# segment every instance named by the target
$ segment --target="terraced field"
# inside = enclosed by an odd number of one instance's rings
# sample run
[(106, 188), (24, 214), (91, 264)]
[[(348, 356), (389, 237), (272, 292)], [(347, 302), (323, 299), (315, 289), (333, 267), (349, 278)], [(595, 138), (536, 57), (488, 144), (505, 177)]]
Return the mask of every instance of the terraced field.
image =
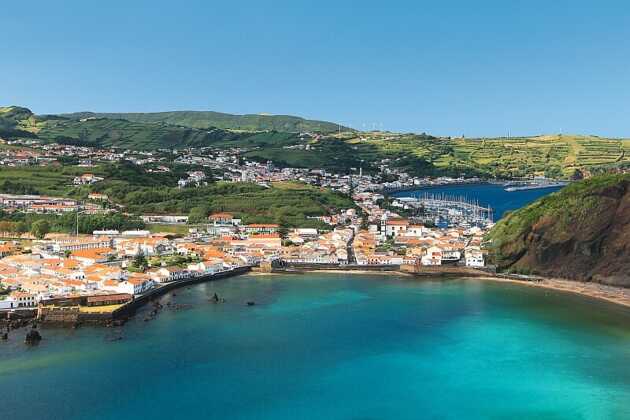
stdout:
[(347, 140), (361, 145), (359, 151), (371, 148), (370, 154), (390, 158), (395, 162), (407, 159), (409, 168), (413, 170), (413, 160), (420, 160), (431, 165), (438, 172), (452, 173), (462, 169), (469, 173), (476, 173), (501, 177), (518, 177), (530, 175), (545, 175), (554, 177), (571, 176), (576, 169), (590, 169), (598, 167), (619, 164), (630, 164), (630, 139), (611, 139), (589, 136), (560, 135), (512, 138), (487, 138), (471, 139), (457, 138), (453, 139), (421, 138), (414, 136), (376, 136), (358, 141)]

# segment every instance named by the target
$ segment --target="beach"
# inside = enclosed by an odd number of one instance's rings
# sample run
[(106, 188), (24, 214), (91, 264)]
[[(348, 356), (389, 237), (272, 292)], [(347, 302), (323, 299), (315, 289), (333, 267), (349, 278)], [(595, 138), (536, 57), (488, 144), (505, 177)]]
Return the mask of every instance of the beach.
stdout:
[(619, 305), (630, 308), (630, 289), (594, 283), (588, 283), (563, 279), (548, 278), (544, 278), (539, 281), (528, 281), (492, 276), (484, 276), (480, 277), (470, 277), (479, 280), (483, 280), (497, 282), (510, 283), (533, 287), (543, 288), (582, 295), (590, 298), (602, 300)]

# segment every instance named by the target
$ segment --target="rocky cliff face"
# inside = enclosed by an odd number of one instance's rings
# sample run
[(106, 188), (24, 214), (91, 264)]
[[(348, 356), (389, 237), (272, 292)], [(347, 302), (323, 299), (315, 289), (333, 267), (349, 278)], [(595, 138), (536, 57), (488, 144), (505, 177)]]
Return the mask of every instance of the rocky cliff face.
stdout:
[(575, 183), (561, 190), (509, 215), (499, 222), (488, 235), (497, 265), (500, 269), (565, 278), (581, 281), (591, 281), (620, 286), (630, 287), (630, 175), (606, 175)]

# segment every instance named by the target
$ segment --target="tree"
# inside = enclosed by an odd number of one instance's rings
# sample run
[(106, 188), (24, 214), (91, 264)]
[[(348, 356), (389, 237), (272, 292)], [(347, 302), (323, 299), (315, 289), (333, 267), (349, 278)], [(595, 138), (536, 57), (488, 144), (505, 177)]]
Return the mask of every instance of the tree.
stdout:
[(189, 215), (188, 223), (192, 224), (196, 224), (205, 222), (209, 213), (208, 206), (202, 205), (194, 207), (190, 210)]
[(50, 226), (47, 220), (37, 220), (32, 224), (31, 229), (31, 233), (38, 239), (43, 239), (48, 232), (49, 234), (50, 228)]
[(27, 224), (23, 221), (20, 221), (16, 223), (15, 228), (15, 232), (21, 236), (23, 234), (27, 232), (28, 232), (28, 228)]
[(135, 256), (133, 261), (133, 265), (137, 268), (142, 269), (148, 265), (146, 258), (141, 248)]
[(15, 232), (15, 223), (8, 221), (0, 221), (0, 232), (13, 233)]

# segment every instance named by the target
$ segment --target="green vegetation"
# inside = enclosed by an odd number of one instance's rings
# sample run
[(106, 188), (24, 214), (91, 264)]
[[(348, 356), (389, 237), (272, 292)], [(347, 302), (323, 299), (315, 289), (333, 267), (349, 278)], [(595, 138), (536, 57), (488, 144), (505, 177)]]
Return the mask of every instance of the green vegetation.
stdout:
[[(18, 213), (6, 213), (0, 212), (0, 231), (4, 232), (15, 233), (17, 237), (24, 233), (30, 232), (37, 238), (42, 232), (49, 233), (47, 232), (68, 233), (72, 233), (76, 232), (76, 213), (72, 212), (61, 215), (50, 214)], [(118, 213), (102, 214), (95, 215), (79, 214), (79, 233), (91, 234), (94, 230), (106, 230), (113, 229), (122, 231), (123, 230), (143, 229), (145, 225), (140, 219)]]
[(149, 173), (143, 168), (128, 161), (124, 161), (116, 163), (99, 165), (88, 169), (75, 166), (36, 166), (12, 167), (0, 166), (0, 193), (19, 194), (36, 194), (60, 196), (85, 199), (94, 187), (86, 186), (73, 186), (73, 178), (88, 172), (106, 179), (105, 183), (109, 189), (121, 188), (126, 190), (130, 186), (175, 186), (180, 178), (185, 177), (187, 171), (201, 170), (211, 177), (211, 172), (206, 168), (190, 165), (165, 164), (170, 167), (170, 172), (157, 172)]
[(146, 229), (153, 233), (167, 233), (175, 235), (173, 236), (180, 235), (186, 235), (190, 227), (186, 225), (166, 224), (156, 224), (150, 223), (152, 224), (146, 224)]
[[(74, 190), (72, 184), (73, 178), (86, 172), (85, 168), (69, 166), (56, 166), (38, 167), (34, 166), (24, 167), (12, 167), (0, 166), (0, 192), (12, 194), (30, 194), (59, 195), (66, 196), (71, 194)], [(90, 171), (100, 176), (103, 172), (97, 168)]]
[(142, 250), (140, 249), (138, 253), (135, 256), (132, 262), (132, 266), (140, 270), (140, 271), (144, 271), (148, 265), (147, 259), (146, 258)]
[(630, 173), (600, 176), (571, 184), (559, 191), (544, 197), (525, 207), (511, 213), (499, 221), (487, 236), (495, 262), (499, 268), (524, 273), (537, 273), (545, 275), (606, 282), (630, 287), (630, 278), (627, 273), (630, 267), (627, 251), (630, 244), (630, 213), (627, 206), (630, 198)]
[[(297, 134), (298, 129), (292, 124), (240, 125), (226, 117), (226, 123), (219, 128), (204, 125), (204, 113), (100, 114), (71, 114), (67, 116), (35, 116), (25, 107), (0, 108), (0, 134), (8, 138), (36, 137), (44, 141), (66, 144), (127, 148), (138, 150), (154, 150), (159, 148), (214, 147), (239, 147), (245, 149), (245, 157), (261, 161), (271, 160), (279, 166), (318, 168), (348, 173), (360, 167), (366, 172), (378, 172), (381, 164), (402, 169), (414, 176), (478, 176), (494, 178), (515, 178), (539, 175), (555, 178), (568, 178), (583, 174), (596, 173), (603, 167), (607, 170), (630, 165), (630, 140), (601, 138), (594, 136), (557, 135), (511, 138), (438, 138), (424, 134), (400, 134), (384, 132), (363, 132), (327, 130), (327, 135), (311, 137)], [(272, 118), (294, 118), (290, 117), (267, 117)], [(124, 116), (128, 119), (115, 119)]]
[(137, 123), (124, 120), (94, 119), (84, 121), (55, 117), (38, 117), (34, 126), (25, 128), (35, 132), (38, 137), (46, 141), (83, 146), (127, 148), (138, 150), (148, 150), (160, 148), (171, 148), (200, 147), (207, 146), (218, 140), (227, 140), (240, 135), (228, 131), (216, 129), (207, 131), (169, 125), (162, 123)]
[(230, 212), (243, 219), (244, 223), (277, 223), (288, 226), (322, 226), (319, 222), (307, 219), (308, 216), (323, 216), (336, 209), (354, 207), (353, 202), (348, 198), (337, 193), (298, 183), (285, 183), (266, 188), (255, 184), (243, 183), (226, 183), (222, 182), (198, 188), (154, 187), (139, 186), (119, 181), (104, 181), (95, 185), (94, 189), (106, 194), (117, 203), (124, 205), (127, 211), (132, 213), (163, 214), (187, 214), (193, 216), (193, 222), (203, 222), (207, 215), (214, 212)]
[(596, 209), (601, 203), (601, 198), (598, 193), (605, 189), (619, 184), (624, 181), (630, 181), (630, 174), (621, 174), (617, 175), (605, 175), (578, 182), (571, 183), (559, 191), (545, 196), (523, 208), (512, 212), (498, 222), (489, 234), (487, 239), (492, 240), (494, 248), (500, 248), (506, 244), (513, 243), (517, 238), (530, 232), (536, 223), (553, 220), (553, 228), (558, 238), (573, 234), (573, 227), (577, 223), (585, 223), (596, 214)]
[(161, 256), (151, 257), (148, 262), (148, 267), (175, 266), (185, 268), (188, 264), (197, 263), (200, 261), (200, 258), (191, 256), (173, 255), (167, 256)]
[(49, 222), (45, 219), (40, 219), (33, 222), (31, 226), (30, 232), (35, 238), (40, 239), (44, 238), (46, 234), (50, 233), (50, 226)]
[[(337, 193), (299, 183), (280, 183), (269, 188), (247, 183), (214, 183), (197, 188), (176, 188), (177, 181), (191, 166), (171, 165), (171, 172), (161, 173), (148, 173), (141, 167), (125, 161), (114, 164), (101, 165), (90, 169), (93, 174), (106, 178), (94, 185), (77, 187), (72, 185), (72, 179), (84, 172), (83, 168), (63, 166), (0, 168), (0, 192), (18, 194), (42, 194), (80, 199), (86, 199), (90, 191), (109, 195), (110, 203), (102, 203), (106, 206), (122, 205), (127, 214), (184, 214), (192, 216), (191, 223), (203, 223), (209, 213), (221, 211), (233, 212), (247, 223), (280, 223), (287, 226), (302, 226), (323, 227), (320, 222), (308, 219), (309, 216), (322, 216), (335, 209), (352, 207), (354, 203), (350, 199)], [(143, 223), (136, 219), (118, 215), (104, 216), (93, 216), (81, 215), (79, 219), (79, 232), (90, 232), (103, 229), (117, 229), (122, 230), (145, 227)], [(62, 216), (42, 215), (27, 215), (21, 219), (16, 215), (4, 215), (3, 220), (24, 221), (30, 230), (35, 218), (48, 217), (52, 232), (73, 232), (76, 226), (74, 213)], [(186, 234), (186, 226), (170, 227), (161, 224), (150, 229)]]
[(13, 137), (36, 137), (34, 134), (26, 130), (22, 130), (20, 127), (20, 122), (27, 122), (34, 116), (29, 109), (21, 107), (12, 106), (8, 107), (0, 107), (0, 137), (4, 137), (8, 138)]
[[(237, 115), (208, 111), (174, 111), (172, 112), (140, 113), (103, 113), (83, 112), (61, 115), (71, 119), (103, 118), (113, 120), (125, 120), (138, 123), (165, 123), (173, 125), (198, 129), (207, 129), (214, 128), (249, 131), (278, 131), (291, 133), (302, 132), (317, 132), (326, 133), (338, 131), (339, 125), (323, 121), (309, 120), (299, 117), (283, 115)], [(340, 128), (345, 131), (349, 129), (345, 127)]]
[(366, 173), (379, 171), (378, 166), (383, 163), (393, 168), (398, 168), (416, 176), (478, 176), (494, 178), (515, 178), (539, 175), (554, 178), (569, 178), (579, 170), (583, 172), (597, 171), (600, 167), (617, 167), (630, 164), (630, 140), (580, 136), (545, 136), (522, 138), (465, 139), (438, 138), (427, 135), (380, 133), (347, 133), (312, 139), (293, 136), (281, 136), (280, 132), (275, 137), (246, 138), (215, 142), (215, 146), (237, 146), (249, 149), (244, 155), (251, 159), (261, 161), (271, 160), (279, 166), (318, 168), (347, 173), (362, 167)]
[[(30, 119), (21, 127), (22, 131), (35, 135), (43, 141), (80, 146), (127, 148), (135, 150), (154, 150), (159, 148), (180, 149), (189, 147), (230, 146), (270, 144), (294, 143), (298, 138), (297, 134), (273, 131), (255, 132), (239, 132), (216, 128), (198, 129), (172, 125), (160, 122), (154, 123), (144, 123), (102, 118), (85, 120), (85, 121), (59, 117), (47, 116)], [(7, 137), (20, 137), (15, 135)]]

